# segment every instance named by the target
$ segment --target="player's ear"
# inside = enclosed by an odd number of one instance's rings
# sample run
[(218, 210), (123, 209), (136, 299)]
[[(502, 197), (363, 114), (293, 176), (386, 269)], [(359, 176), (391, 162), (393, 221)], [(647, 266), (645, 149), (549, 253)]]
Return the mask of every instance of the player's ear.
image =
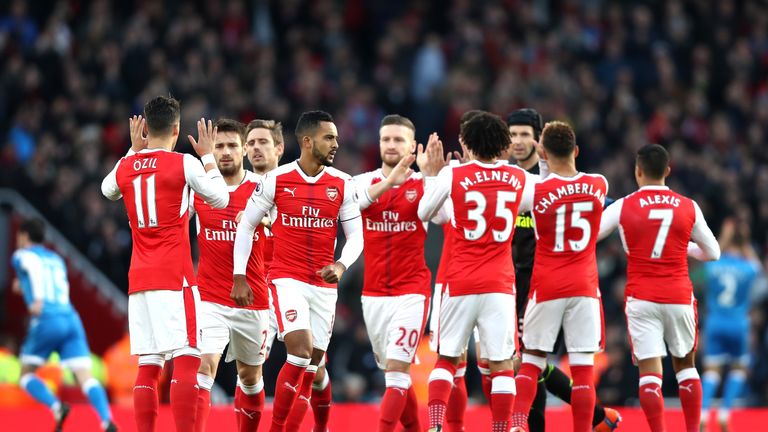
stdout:
[(668, 177), (670, 175), (671, 171), (671, 167), (669, 166), (667, 166), (664, 173), (664, 178)]
[(635, 166), (635, 176), (637, 179), (642, 178), (642, 171), (639, 165), (637, 163)]
[(178, 122), (174, 123), (171, 130), (172, 134), (172, 136), (176, 137), (179, 135), (180, 129), (180, 124), (181, 123)]
[(574, 149), (574, 158), (578, 157), (579, 153), (579, 147), (577, 144)]

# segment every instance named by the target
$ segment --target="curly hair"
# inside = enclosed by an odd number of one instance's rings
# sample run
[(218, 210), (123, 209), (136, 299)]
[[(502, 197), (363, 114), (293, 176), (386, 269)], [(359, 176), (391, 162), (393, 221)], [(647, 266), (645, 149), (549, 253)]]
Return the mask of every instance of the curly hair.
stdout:
[(494, 159), (499, 157), (505, 149), (509, 147), (511, 140), (510, 134), (506, 123), (499, 117), (491, 113), (483, 112), (476, 115), (466, 122), (462, 124), (461, 137), (468, 150), (470, 150), (476, 157), (484, 159)]
[(576, 137), (573, 128), (567, 123), (560, 121), (551, 121), (546, 124), (541, 135), (541, 143), (548, 154), (557, 158), (561, 158), (569, 156), (574, 152), (576, 145)]

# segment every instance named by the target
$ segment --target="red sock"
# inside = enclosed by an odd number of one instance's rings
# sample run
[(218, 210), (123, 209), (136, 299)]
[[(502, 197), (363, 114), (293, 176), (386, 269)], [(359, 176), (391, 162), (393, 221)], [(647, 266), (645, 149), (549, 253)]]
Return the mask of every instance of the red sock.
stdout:
[(386, 372), (385, 376), (386, 382), (386, 389), (381, 404), (381, 409), (378, 432), (390, 432), (394, 431), (397, 425), (398, 421), (402, 416), (408, 397), (408, 392), (411, 385), (410, 377), (407, 373), (401, 372)]
[(531, 363), (523, 362), (517, 375), (515, 381), (517, 392), (513, 406), (512, 426), (519, 427), (528, 428), (528, 415), (531, 406), (536, 394), (538, 383), (538, 378), (542, 371), (542, 369)]
[(428, 390), (428, 407), (430, 427), (431, 428), (443, 425), (448, 402), (453, 385), (453, 381), (456, 370), (456, 366), (445, 360), (439, 359), (429, 377)]
[(258, 383), (250, 386), (246, 386), (239, 382), (236, 387), (234, 404), (236, 415), (238, 432), (257, 432), (262, 414), (265, 400), (265, 395), (263, 389), (263, 380)]
[(319, 388), (313, 387), (310, 402), (311, 407), (313, 412), (315, 425), (314, 424), (313, 432), (326, 432), (329, 419), (332, 400), (332, 389), (327, 370), (326, 371), (323, 383)]
[(571, 365), (572, 378), (573, 382), (571, 392), (571, 404), (574, 428), (574, 432), (591, 432), (593, 427), (592, 424), (596, 399), (596, 394), (594, 384), (594, 365)]
[(488, 404), (490, 404), (491, 400), (491, 396), (492, 382), (490, 374), (490, 369), (488, 363), (484, 362), (478, 362), (478, 368), (481, 374), (481, 382), (482, 390)]
[(182, 355), (173, 359), (174, 368), (171, 383), (170, 397), (171, 407), (177, 432), (187, 432), (195, 430), (196, 413), (198, 394), (197, 372), (201, 361), (199, 357), (190, 355)]
[(648, 425), (652, 432), (665, 432), (664, 407), (664, 401), (661, 388), (662, 382), (662, 376), (659, 374), (644, 374), (640, 376), (639, 391), (639, 398), (641, 406), (646, 418)]
[(286, 361), (280, 371), (276, 381), (276, 387), (273, 405), (273, 414), (272, 419), (271, 432), (283, 432), (285, 428), (285, 423), (294, 401), (299, 393), (303, 375), (310, 359), (302, 358), (288, 354)]
[(286, 431), (298, 431), (302, 424), (305, 416), (310, 407), (310, 400), (313, 381), (317, 372), (317, 366), (310, 365), (306, 369), (303, 375), (299, 393), (292, 407), (286, 423)]
[(198, 393), (196, 411), (196, 417), (195, 432), (204, 432), (206, 429), (206, 425), (209, 413), (210, 413), (210, 390), (201, 387)]
[(404, 428), (405, 432), (421, 432), (422, 430), (419, 417), (419, 411), (416, 393), (413, 387), (410, 387), (408, 391), (406, 402), (400, 421)]
[(686, 432), (697, 432), (699, 427), (701, 415), (702, 403), (702, 385), (698, 373), (695, 368), (689, 368), (681, 371), (677, 374), (679, 395), (685, 419), (686, 428)]
[(468, 397), (464, 374), (466, 369), (466, 362), (462, 362), (457, 369), (457, 374), (454, 378), (452, 390), (448, 402), (446, 416), (446, 425), (445, 430), (448, 432), (464, 432), (464, 417), (467, 405)]
[(509, 424), (511, 417), (512, 409), (514, 405), (516, 390), (515, 379), (513, 370), (508, 370), (497, 372), (492, 374), (492, 387), (491, 400), (492, 422), (492, 432), (508, 432), (510, 428)]
[(139, 365), (138, 372), (133, 390), (134, 408), (134, 414), (137, 430), (140, 432), (154, 432), (158, 410), (158, 383), (159, 377), (162, 371), (162, 367), (154, 364), (146, 364), (144, 365)]

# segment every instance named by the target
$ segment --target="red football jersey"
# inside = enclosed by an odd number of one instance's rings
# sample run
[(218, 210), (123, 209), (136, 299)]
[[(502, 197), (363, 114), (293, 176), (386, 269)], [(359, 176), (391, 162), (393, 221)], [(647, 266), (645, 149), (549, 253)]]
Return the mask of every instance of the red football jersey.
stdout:
[(359, 210), (355, 195), (355, 189), (350, 176), (332, 167), (327, 167), (315, 177), (310, 177), (303, 173), (296, 161), (276, 168), (263, 177), (262, 184), (256, 187), (251, 198), (257, 206), (265, 210), (276, 209), (271, 231), (274, 237), (273, 259), (268, 272), (268, 280), (283, 278), (290, 278), (316, 286), (333, 288), (337, 285), (326, 283), (318, 273), (322, 268), (335, 262), (334, 253), (339, 220), (348, 220), (359, 216)]
[[(423, 181), (420, 174), (414, 174), (401, 185), (388, 190), (375, 201), (362, 210), (365, 246), (364, 251), (365, 265), (363, 295), (370, 296), (395, 296), (409, 294), (422, 294), (429, 297), (431, 275), (424, 259), (424, 244), (427, 235), (426, 224), (418, 218), (418, 205), (423, 193)], [(359, 175), (355, 178), (360, 197), (372, 185), (384, 179), (380, 169), (373, 172)]]
[(189, 197), (184, 165), (184, 154), (160, 150), (156, 151), (144, 151), (124, 157), (117, 167), (115, 178), (123, 198), (131, 229), (133, 245), (129, 273), (129, 294), (147, 290), (180, 290), (184, 286), (196, 285), (191, 255), (189, 237), (188, 201)]
[(604, 177), (599, 175), (580, 173), (573, 177), (567, 178), (552, 174), (535, 186), (532, 215), (537, 239), (529, 297), (542, 301), (575, 296), (600, 297), (596, 256), (596, 243), (608, 185)]
[[(198, 282), (201, 299), (207, 301), (230, 307), (238, 307), (230, 297), (232, 285), (234, 239), (236, 234), (236, 215), (243, 210), (256, 185), (257, 175), (248, 172), (243, 182), (235, 187), (230, 187), (229, 205), (223, 209), (216, 209), (209, 205), (199, 196), (195, 194), (193, 205), (197, 216), (198, 232), (198, 243), (200, 251), (198, 266)], [(260, 310), (269, 309), (266, 279), (263, 257), (263, 248), (266, 241), (263, 225), (259, 225), (254, 235), (253, 244), (246, 274), (248, 283), (253, 293), (254, 302), (246, 308)]]
[(621, 205), (620, 220), (620, 232), (627, 256), (627, 281), (625, 295), (644, 300), (661, 303), (690, 304), (693, 298), (693, 288), (689, 277), (687, 251), (696, 217), (695, 205), (693, 201), (664, 187), (649, 187), (644, 187), (612, 205)]
[(441, 183), (446, 182), (450, 183), (450, 197), (453, 207), (453, 218), (449, 233), (452, 251), (446, 268), (445, 281), (451, 296), (490, 293), (503, 293), (514, 294), (514, 271), (511, 252), (511, 241), (517, 214), (527, 182), (527, 172), (502, 160), (493, 164), (471, 161), (463, 165), (445, 167), (436, 180)]

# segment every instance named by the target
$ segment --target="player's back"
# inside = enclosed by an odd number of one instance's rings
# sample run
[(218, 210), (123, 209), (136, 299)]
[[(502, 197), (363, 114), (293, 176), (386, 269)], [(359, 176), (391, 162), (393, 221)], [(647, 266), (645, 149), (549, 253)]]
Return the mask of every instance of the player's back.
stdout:
[[(354, 192), (351, 177), (331, 167), (327, 167), (315, 177), (306, 176), (296, 162), (280, 166), (265, 176), (265, 182), (274, 182), (269, 186), (264, 187), (274, 188), (274, 205), (277, 210), (276, 217), (272, 224), (274, 239), (273, 259), (269, 269), (269, 280), (281, 278), (290, 278), (321, 287), (335, 287), (335, 284), (326, 283), (317, 272), (324, 267), (334, 262), (334, 253), (339, 219), (344, 220), (342, 205)], [(260, 194), (258, 185), (253, 194)]]
[(608, 186), (604, 177), (596, 174), (580, 173), (572, 177), (563, 177), (552, 173), (543, 181), (535, 185), (532, 215), (537, 239), (536, 244), (533, 273), (531, 283), (531, 296), (535, 295), (538, 301), (577, 296), (599, 297), (598, 275), (596, 257), (596, 243), (604, 204)]
[(69, 300), (69, 285), (66, 265), (63, 259), (54, 252), (41, 245), (35, 245), (18, 250), (13, 254), (12, 262), (21, 286), (24, 300), (27, 306), (31, 305), (36, 299), (42, 299), (42, 308), (41, 315), (55, 315), (75, 312)]
[(144, 150), (125, 157), (120, 161), (116, 173), (117, 184), (123, 197), (132, 233), (133, 246), (129, 276), (129, 293), (157, 289), (181, 289), (185, 283), (190, 286), (194, 285), (194, 271), (192, 266), (188, 225), (188, 204), (189, 196), (184, 166), (184, 154), (162, 150)]
[(452, 227), (449, 232), (451, 249), (445, 276), (451, 296), (487, 293), (514, 293), (514, 271), (511, 252), (511, 240), (517, 215), (527, 178), (524, 170), (501, 161), (491, 164), (471, 161), (462, 165), (444, 168), (452, 170), (450, 198), (453, 204), (453, 216)]
[(646, 186), (620, 200), (621, 212), (619, 221), (620, 233), (627, 257), (627, 282), (625, 295), (639, 299), (661, 303), (689, 304), (692, 300), (692, 286), (688, 272), (688, 245), (696, 218), (696, 213), (693, 201), (662, 186)]
[[(418, 203), (423, 194), (423, 181), (420, 174), (414, 174), (402, 184), (387, 191), (367, 207), (361, 210), (365, 240), (364, 256), (365, 264), (363, 295), (388, 296), (419, 293), (429, 295), (430, 274), (424, 259), (424, 243), (427, 234), (426, 224), (418, 218)], [(385, 179), (380, 170), (354, 177), (360, 191)]]
[[(248, 171), (242, 184), (229, 187), (229, 202), (226, 208), (218, 209), (208, 204), (197, 194), (193, 194), (195, 212), (197, 216), (198, 230), (198, 243), (200, 251), (197, 279), (199, 285), (201, 300), (213, 302), (232, 307), (236, 307), (235, 301), (230, 298), (230, 292), (232, 287), (233, 251), (237, 225), (236, 216), (243, 210), (257, 183), (258, 176)], [(263, 251), (266, 239), (264, 226), (260, 224), (255, 232), (246, 274), (248, 283), (254, 294), (254, 301), (247, 309), (268, 309), (268, 304)]]
[(759, 275), (759, 268), (757, 264), (737, 255), (724, 253), (718, 261), (711, 261), (704, 264), (704, 268), (706, 275), (706, 289), (705, 294), (707, 314), (707, 320), (716, 320), (730, 323), (734, 320), (745, 320), (748, 316), (750, 304), (750, 292), (752, 287)]

